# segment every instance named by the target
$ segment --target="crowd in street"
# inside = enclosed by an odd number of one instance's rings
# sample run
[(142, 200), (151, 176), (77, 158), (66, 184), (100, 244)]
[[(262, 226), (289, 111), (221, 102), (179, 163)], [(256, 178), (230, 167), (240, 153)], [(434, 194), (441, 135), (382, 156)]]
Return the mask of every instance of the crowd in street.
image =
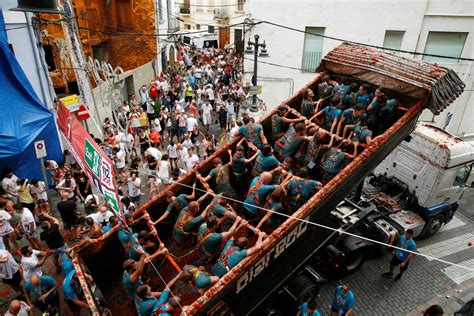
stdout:
[[(177, 63), (162, 73), (123, 103), (113, 116), (102, 123), (104, 137), (95, 139), (114, 162), (126, 226), (93, 191), (91, 183), (70, 152), (65, 149), (63, 162), (46, 161), (45, 166), (51, 175), (51, 186), (36, 179), (17, 179), (13, 170), (5, 169), (2, 185), (5, 194), (0, 200), (0, 235), (2, 239), (0, 254), (0, 278), (19, 295), (10, 304), (7, 315), (24, 315), (36, 308), (51, 315), (59, 314), (62, 300), (75, 315), (88, 306), (70, 255), (70, 247), (85, 240), (97, 238), (119, 225), (118, 237), (128, 258), (123, 262), (123, 286), (138, 315), (172, 315), (174, 310), (181, 307), (180, 292), (175, 286), (179, 283), (192, 287), (201, 294), (246, 258), (258, 252), (266, 237), (314, 195), (396, 119), (396, 112), (405, 110), (397, 100), (388, 98), (381, 89), (375, 89), (365, 84), (337, 82), (326, 76), (316, 91), (308, 89), (302, 97), (301, 111), (281, 105), (271, 119), (271, 133), (264, 134), (263, 126), (246, 114), (241, 59), (233, 49), (221, 50), (216, 49), (200, 50), (180, 44)], [(167, 285), (165, 290), (158, 292), (153, 283), (151, 263), (163, 261), (170, 252), (169, 247), (156, 239), (153, 231), (143, 230), (135, 233), (130, 229), (141, 220), (151, 221), (154, 226), (166, 221), (173, 223), (172, 244), (184, 252), (195, 247), (199, 257), (198, 262), (189, 262)], [(214, 168), (207, 174), (196, 174), (196, 183), (188, 193), (176, 195), (167, 189), (169, 185), (210, 156), (223, 144), (236, 138), (241, 139), (234, 149), (212, 160)], [(333, 315), (349, 315), (355, 307), (354, 295), (347, 284), (337, 287), (331, 310)], [(135, 212), (144, 201), (145, 192), (151, 196), (163, 192), (168, 205), (159, 217), (153, 218), (146, 212), (137, 216)], [(412, 257), (402, 251), (392, 259), (387, 277), (391, 277), (395, 266), (400, 265), (402, 274)], [(302, 315), (318, 315), (315, 302), (311, 301), (300, 307)], [(414, 250), (416, 246), (408, 233), (400, 240), (402, 248)], [(53, 205), (50, 194), (57, 194), (60, 201)], [(198, 198), (196, 191), (200, 189), (206, 192)], [(48, 263), (55, 269), (43, 269)]]

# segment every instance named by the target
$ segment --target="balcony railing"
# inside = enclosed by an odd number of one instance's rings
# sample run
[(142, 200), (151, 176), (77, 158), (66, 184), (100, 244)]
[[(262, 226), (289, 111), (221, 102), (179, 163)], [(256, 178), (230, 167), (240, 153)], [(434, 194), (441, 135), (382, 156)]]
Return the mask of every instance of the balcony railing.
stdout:
[(215, 9), (214, 12), (214, 18), (217, 19), (228, 19), (230, 16), (229, 10), (227, 9)]
[(302, 70), (305, 71), (312, 72), (316, 72), (316, 69), (320, 62), (322, 57), (322, 52), (306, 51), (303, 52), (302, 66)]
[(182, 14), (189, 14), (191, 13), (191, 9), (189, 5), (180, 5), (179, 13)]
[(180, 23), (178, 19), (176, 18), (169, 18), (168, 21), (168, 33), (172, 33), (177, 32), (180, 30)]

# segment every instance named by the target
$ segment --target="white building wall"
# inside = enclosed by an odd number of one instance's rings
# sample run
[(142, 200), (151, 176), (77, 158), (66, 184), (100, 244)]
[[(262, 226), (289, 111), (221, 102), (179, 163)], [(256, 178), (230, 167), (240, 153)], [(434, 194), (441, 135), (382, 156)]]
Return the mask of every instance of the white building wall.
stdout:
[[(462, 57), (473, 58), (473, 40), (472, 27), (474, 22), (473, 1), (401, 0), (397, 1), (385, 0), (360, 0), (356, 1), (340, 0), (327, 1), (321, 0), (247, 0), (247, 11), (256, 21), (265, 20), (302, 30), (306, 27), (325, 27), (324, 35), (373, 45), (382, 46), (386, 30), (405, 31), (401, 47), (402, 50), (423, 52), (429, 31), (456, 31), (469, 32)], [(262, 58), (258, 60), (300, 69), (302, 65), (304, 34), (265, 24), (256, 25), (247, 37), (253, 39), (254, 34), (260, 35), (260, 41), (266, 41), (269, 58)], [(447, 111), (456, 111), (448, 128), (450, 132), (460, 135), (474, 133), (474, 115), (472, 108), (468, 106), (472, 99), (472, 91), (467, 91), (447, 110), (435, 120), (442, 124)], [(318, 74), (273, 66), (258, 63), (258, 77), (293, 78), (296, 91)], [(262, 97), (269, 108), (276, 106), (288, 97), (288, 90), (269, 82), (262, 82), (263, 88)], [(466, 90), (472, 90), (472, 65), (464, 62), (448, 66), (465, 75)], [(342, 42), (325, 38), (323, 42), (323, 55)], [(245, 59), (246, 78), (249, 82), (253, 71), (253, 61)], [(424, 114), (423, 118), (431, 120), (432, 116)], [(253, 55), (246, 55), (246, 58), (253, 59)]]
[(40, 58), (40, 53), (37, 45), (38, 41), (35, 37), (32, 27), (27, 25), (27, 18), (31, 21), (32, 14), (20, 12), (10, 11), (11, 8), (17, 7), (17, 1), (13, 0), (4, 0), (1, 4), (1, 8), (4, 16), (7, 32), (8, 42), (12, 46), (15, 56), (30, 82), (36, 94), (42, 103), (51, 109), (53, 105), (53, 96), (49, 87), (49, 78)]

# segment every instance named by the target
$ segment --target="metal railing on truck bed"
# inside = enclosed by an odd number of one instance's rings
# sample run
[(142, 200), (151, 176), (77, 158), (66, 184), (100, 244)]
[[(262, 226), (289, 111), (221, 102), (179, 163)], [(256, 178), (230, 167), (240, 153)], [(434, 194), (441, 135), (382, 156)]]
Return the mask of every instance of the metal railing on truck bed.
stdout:
[[(344, 43), (327, 54), (317, 69), (336, 80), (355, 81), (383, 87), (391, 97), (398, 98), (407, 110), (399, 113), (398, 119), (378, 137), (365, 147), (359, 155), (326, 184), (318, 192), (266, 238), (262, 247), (257, 254), (242, 261), (202, 295), (186, 300), (188, 314), (212, 314), (219, 310), (229, 309), (236, 315), (251, 314), (267, 298), (290, 278), (334, 237), (334, 231), (312, 224), (314, 223), (338, 229), (338, 223), (330, 214), (331, 210), (412, 131), (418, 117), (425, 108), (430, 108), (436, 115), (462, 93), (464, 85), (453, 71), (426, 62), (408, 59), (362, 46)], [(100, 241), (83, 245), (74, 253), (92, 275), (112, 309), (125, 313), (130, 306), (118, 305), (114, 307), (114, 302), (125, 302), (127, 298), (123, 290), (109, 288), (121, 284), (122, 263), (125, 258), (115, 229)], [(239, 138), (216, 152), (168, 188), (176, 194), (188, 192), (195, 181), (197, 171), (205, 175), (213, 168), (212, 161), (217, 156), (227, 161), (227, 149), (234, 149)], [(163, 193), (155, 196), (139, 209), (136, 216), (146, 212), (155, 220), (163, 213), (166, 206)], [(177, 256), (163, 261), (158, 270), (168, 282), (183, 264), (189, 263), (189, 258)], [(299, 111), (301, 106), (303, 92), (308, 88), (317, 91), (324, 75), (320, 75), (283, 103)], [(155, 237), (165, 241), (166, 246), (173, 225), (160, 225), (155, 229), (149, 218), (145, 225), (134, 227), (135, 232), (143, 228), (149, 229)], [(271, 133), (270, 120), (275, 111), (261, 121), (268, 139)], [(107, 254), (107, 260), (97, 260)]]

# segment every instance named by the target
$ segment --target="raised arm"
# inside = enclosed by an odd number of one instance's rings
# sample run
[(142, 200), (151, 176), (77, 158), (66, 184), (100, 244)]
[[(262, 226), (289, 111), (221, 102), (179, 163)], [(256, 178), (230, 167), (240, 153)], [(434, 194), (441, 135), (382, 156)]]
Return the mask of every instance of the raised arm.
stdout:
[[(337, 126), (337, 130), (336, 133), (337, 135), (341, 135), (341, 133), (342, 127), (345, 121), (345, 117), (346, 116), (342, 115)], [(343, 137), (344, 139), (344, 136)]]
[(266, 237), (266, 234), (263, 232), (259, 232), (257, 241), (256, 242), (254, 246), (248, 249), (247, 250), (247, 256), (251, 256), (252, 255), (262, 246), (264, 238)]
[(187, 195), (184, 197), (188, 200), (191, 200), (195, 198), (195, 190), (196, 184), (195, 182), (193, 186), (193, 190), (191, 194), (192, 195)]
[(258, 155), (259, 152), (257, 151), (251, 158), (247, 159), (245, 159), (245, 163), (250, 163), (256, 159)]
[(227, 232), (222, 232), (221, 234), (223, 239), (226, 240), (232, 236), (236, 231), (239, 224), (241, 220), (241, 218), (239, 217), (237, 217), (232, 226)]

